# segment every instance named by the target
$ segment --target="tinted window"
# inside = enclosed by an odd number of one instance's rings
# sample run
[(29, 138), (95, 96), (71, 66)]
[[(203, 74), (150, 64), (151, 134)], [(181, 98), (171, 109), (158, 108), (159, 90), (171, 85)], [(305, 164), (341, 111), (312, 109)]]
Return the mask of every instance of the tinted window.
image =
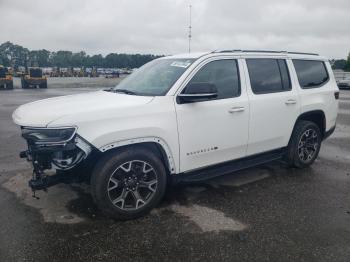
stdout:
[(286, 91), (291, 89), (290, 79), (287, 66), (285, 60), (279, 59), (246, 59), (247, 64), (249, 73), (252, 91), (256, 94), (261, 94), (266, 93)]
[(285, 90), (290, 90), (291, 88), (291, 86), (289, 74), (286, 62), (287, 61), (279, 59), (278, 62), (281, 75), (283, 88)]
[(320, 61), (300, 60), (293, 60), (293, 62), (297, 75), (300, 86), (305, 89), (306, 88), (313, 88), (321, 86), (323, 83), (327, 82), (329, 78), (324, 62)]
[(207, 64), (201, 68), (191, 80), (188, 84), (195, 83), (210, 83), (215, 85), (218, 91), (217, 99), (221, 99), (233, 97), (236, 97), (240, 95), (240, 88), (239, 73), (237, 64), (237, 60), (217, 60), (219, 61), (214, 61)]

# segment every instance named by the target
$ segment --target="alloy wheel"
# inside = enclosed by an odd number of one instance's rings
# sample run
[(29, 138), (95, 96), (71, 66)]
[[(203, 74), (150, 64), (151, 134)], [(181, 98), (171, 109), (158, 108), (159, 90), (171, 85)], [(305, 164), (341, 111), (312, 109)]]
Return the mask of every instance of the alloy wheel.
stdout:
[(107, 186), (108, 196), (113, 205), (122, 210), (130, 211), (139, 209), (147, 204), (153, 197), (157, 189), (158, 180), (156, 171), (151, 164), (140, 160), (133, 160), (124, 163), (117, 167), (110, 177)]
[(313, 129), (307, 129), (307, 130), (303, 132), (300, 138), (298, 145), (298, 154), (301, 161), (305, 163), (311, 161), (317, 152), (319, 145), (317, 132)]

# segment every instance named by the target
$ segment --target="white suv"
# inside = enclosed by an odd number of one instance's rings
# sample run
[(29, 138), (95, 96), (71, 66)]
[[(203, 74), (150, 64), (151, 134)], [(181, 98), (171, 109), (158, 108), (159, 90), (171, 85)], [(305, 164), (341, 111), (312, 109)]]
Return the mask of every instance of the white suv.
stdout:
[[(99, 208), (112, 217), (119, 219), (128, 219), (141, 216), (159, 203), (169, 181), (199, 181), (251, 166), (282, 158), (291, 166), (298, 167), (310, 166), (318, 155), (322, 141), (334, 131), (337, 117), (339, 91), (328, 60), (316, 54), (266, 51), (228, 50), (202, 54), (189, 54), (166, 57), (154, 60), (140, 68), (124, 80), (114, 89), (47, 99), (20, 106), (13, 114), (13, 121), (21, 126), (23, 137), (27, 140), (28, 150), (21, 152), (21, 156), (33, 162), (34, 174), (29, 183), (33, 190), (43, 189), (56, 183), (71, 178), (81, 173), (91, 182), (92, 194)], [(58, 169), (57, 175), (49, 176), (43, 172), (47, 169)]]

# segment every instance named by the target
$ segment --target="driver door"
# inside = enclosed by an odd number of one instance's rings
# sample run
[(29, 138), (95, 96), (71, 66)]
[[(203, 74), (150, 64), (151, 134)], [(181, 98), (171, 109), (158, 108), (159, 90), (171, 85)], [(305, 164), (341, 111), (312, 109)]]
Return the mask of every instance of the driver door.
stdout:
[[(180, 103), (177, 98), (175, 104), (177, 116), (180, 150), (180, 172), (184, 172), (199, 168), (221, 163), (227, 161), (244, 157), (246, 153), (248, 138), (249, 106), (245, 85), (245, 81), (240, 81), (244, 78), (241, 61), (236, 59), (223, 59), (209, 61), (203, 65), (193, 74), (191, 79), (186, 86), (192, 83), (208, 83), (215, 86), (217, 90), (217, 97), (190, 103)], [(186, 87), (180, 92), (185, 93)]]

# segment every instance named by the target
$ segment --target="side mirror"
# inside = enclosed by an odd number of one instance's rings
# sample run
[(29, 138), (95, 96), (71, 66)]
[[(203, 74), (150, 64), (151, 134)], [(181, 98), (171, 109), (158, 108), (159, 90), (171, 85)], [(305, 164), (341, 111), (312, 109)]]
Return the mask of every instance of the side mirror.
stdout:
[(179, 94), (177, 97), (177, 102), (180, 104), (187, 103), (204, 101), (212, 99), (217, 97), (217, 89), (215, 85), (211, 83), (201, 83), (197, 82), (199, 83), (191, 83), (185, 87), (183, 93)]

